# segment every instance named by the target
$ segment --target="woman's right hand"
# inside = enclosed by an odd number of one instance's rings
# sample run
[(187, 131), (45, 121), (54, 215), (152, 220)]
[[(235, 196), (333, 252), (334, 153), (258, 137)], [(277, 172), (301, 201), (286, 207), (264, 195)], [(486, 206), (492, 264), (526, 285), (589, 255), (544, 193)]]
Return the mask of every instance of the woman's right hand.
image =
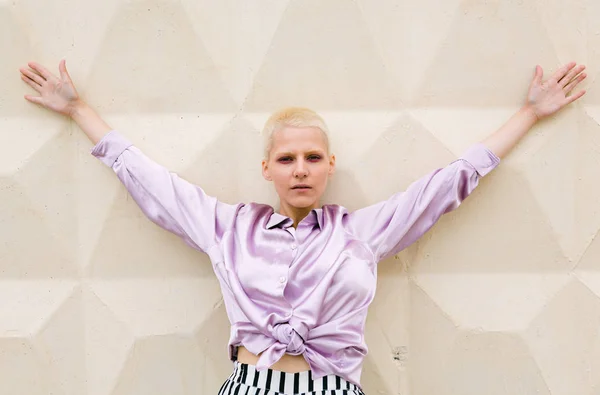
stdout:
[(61, 60), (59, 64), (60, 78), (56, 77), (45, 68), (37, 63), (33, 62), (27, 63), (31, 69), (20, 68), (22, 79), (41, 95), (37, 96), (25, 95), (25, 99), (29, 101), (61, 114), (71, 117), (95, 145), (111, 130), (109, 125), (90, 107), (80, 99), (79, 95), (66, 69), (65, 60)]
[(30, 69), (24, 68), (20, 68), (21, 76), (22, 80), (32, 87), (40, 96), (25, 95), (24, 97), (29, 101), (51, 110), (68, 116), (72, 116), (76, 108), (81, 102), (79, 95), (68, 73), (64, 58), (59, 64), (60, 79), (39, 64), (34, 62), (27, 63)]

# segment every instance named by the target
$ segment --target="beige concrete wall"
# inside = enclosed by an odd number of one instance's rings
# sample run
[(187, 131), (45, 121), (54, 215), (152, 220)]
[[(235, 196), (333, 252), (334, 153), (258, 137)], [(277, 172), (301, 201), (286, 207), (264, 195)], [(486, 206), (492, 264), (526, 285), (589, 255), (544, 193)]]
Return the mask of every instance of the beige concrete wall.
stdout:
[(214, 394), (231, 369), (225, 354), (229, 328), (216, 279), (206, 258), (145, 219), (111, 171), (89, 155), (91, 145), (75, 125), (24, 101), (23, 94), (32, 92), (19, 78), (18, 68), (33, 59), (55, 69), (63, 56), (81, 93), (109, 122), (153, 158), (228, 202), (256, 200), (276, 204), (274, 193), (260, 175), (260, 127), (270, 112), (286, 105), (307, 105), (322, 113), (330, 125), (339, 167), (326, 199), (354, 209), (383, 199), (434, 167), (448, 163), (471, 144), (495, 130), (522, 102), (537, 62), (549, 73), (571, 59), (588, 65), (587, 96), (533, 130), (459, 210), (444, 217), (421, 241), (379, 267), (379, 289), (369, 316), (366, 335), (370, 349), (362, 378), (367, 394), (455, 395), (480, 394), (592, 395), (600, 391), (600, 227), (600, 93), (595, 87), (600, 70), (600, 3), (595, 0), (101, 0), (0, 0), (0, 395), (93, 395)]

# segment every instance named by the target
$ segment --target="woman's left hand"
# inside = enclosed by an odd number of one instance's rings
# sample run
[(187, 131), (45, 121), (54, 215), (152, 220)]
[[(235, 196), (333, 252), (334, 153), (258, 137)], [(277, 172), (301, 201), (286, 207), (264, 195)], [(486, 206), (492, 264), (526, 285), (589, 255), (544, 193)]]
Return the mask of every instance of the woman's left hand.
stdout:
[(585, 65), (577, 65), (574, 61), (563, 66), (559, 69), (546, 81), (542, 83), (543, 71), (540, 65), (536, 66), (535, 74), (529, 88), (526, 106), (531, 108), (539, 120), (553, 114), (569, 104), (582, 97), (587, 91), (582, 90), (574, 94), (570, 94), (576, 86), (586, 78), (586, 74), (581, 72), (585, 69)]

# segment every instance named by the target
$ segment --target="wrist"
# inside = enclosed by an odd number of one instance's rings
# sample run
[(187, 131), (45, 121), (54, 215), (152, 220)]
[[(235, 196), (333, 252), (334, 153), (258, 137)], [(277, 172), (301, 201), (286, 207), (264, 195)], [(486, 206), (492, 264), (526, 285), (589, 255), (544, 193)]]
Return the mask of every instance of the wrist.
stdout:
[(70, 107), (68, 114), (73, 120), (77, 122), (78, 119), (81, 118), (88, 108), (88, 104), (83, 101), (79, 99), (73, 103)]
[(537, 123), (541, 118), (537, 113), (532, 105), (528, 104), (522, 106), (519, 112), (520, 112), (533, 124)]

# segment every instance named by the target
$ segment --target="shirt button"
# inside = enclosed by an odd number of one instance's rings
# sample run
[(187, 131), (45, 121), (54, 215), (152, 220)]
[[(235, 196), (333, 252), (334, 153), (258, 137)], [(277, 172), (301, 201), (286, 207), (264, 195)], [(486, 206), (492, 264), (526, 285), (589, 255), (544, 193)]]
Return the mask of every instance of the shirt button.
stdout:
[(279, 282), (283, 284), (284, 282), (285, 284), (286, 278), (287, 277), (282, 276), (279, 278)]
[(292, 244), (291, 247), (292, 250), (294, 250), (298, 247), (297, 246), (296, 244)]

